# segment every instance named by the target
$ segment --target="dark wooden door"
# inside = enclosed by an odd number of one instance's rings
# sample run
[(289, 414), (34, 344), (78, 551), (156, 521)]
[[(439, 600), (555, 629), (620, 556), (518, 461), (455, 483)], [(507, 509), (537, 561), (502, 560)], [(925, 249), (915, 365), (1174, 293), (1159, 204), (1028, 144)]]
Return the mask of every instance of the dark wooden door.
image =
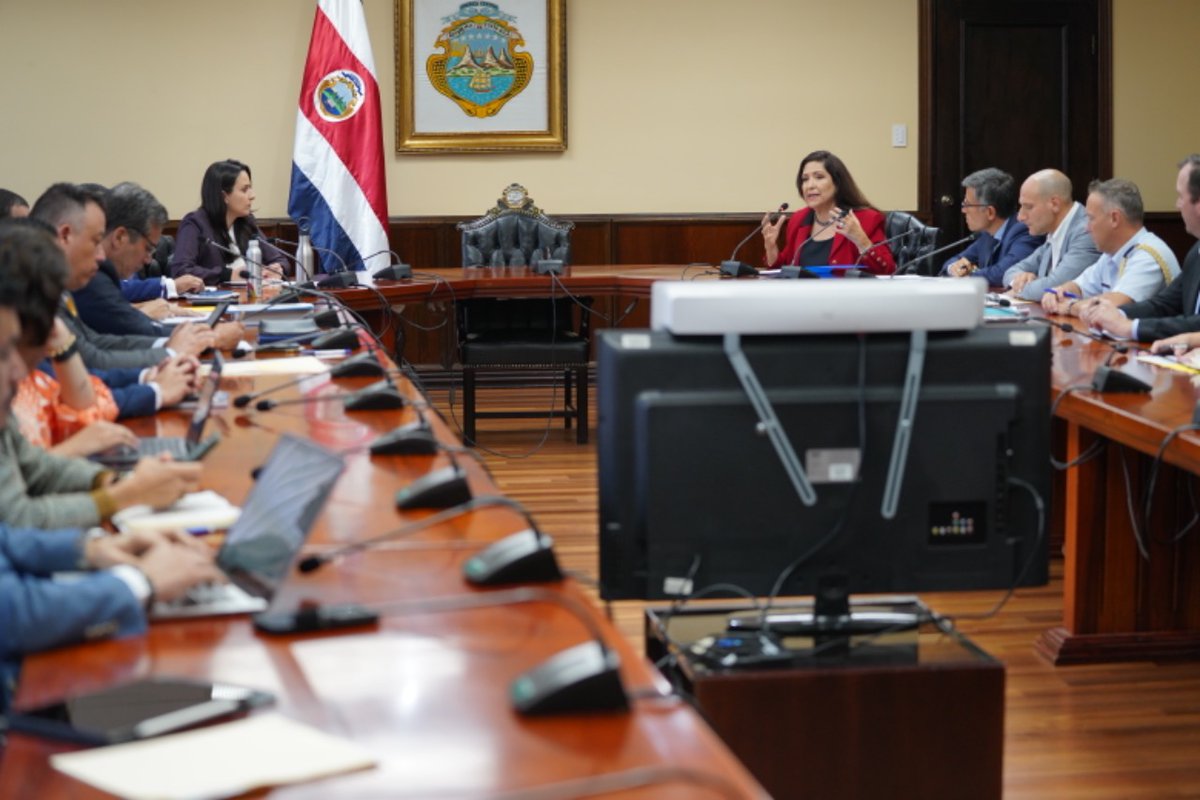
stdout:
[(1049, 166), (1063, 170), (1072, 180), (1080, 200), (1090, 179), (1111, 177), (1111, 0), (921, 0), (921, 95), (920, 210), (943, 229), (943, 243), (965, 234), (960, 211), (962, 176), (991, 165), (1011, 173), (1019, 183), (1032, 172)]

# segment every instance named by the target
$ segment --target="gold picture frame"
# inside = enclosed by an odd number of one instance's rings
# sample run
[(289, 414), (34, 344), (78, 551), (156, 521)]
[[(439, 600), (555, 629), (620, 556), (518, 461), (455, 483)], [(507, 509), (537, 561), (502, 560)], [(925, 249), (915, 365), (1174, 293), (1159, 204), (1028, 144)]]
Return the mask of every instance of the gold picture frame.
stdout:
[[(565, 151), (567, 145), (565, 0), (395, 0), (396, 151), (405, 154)], [(490, 45), (482, 53), (464, 42)]]

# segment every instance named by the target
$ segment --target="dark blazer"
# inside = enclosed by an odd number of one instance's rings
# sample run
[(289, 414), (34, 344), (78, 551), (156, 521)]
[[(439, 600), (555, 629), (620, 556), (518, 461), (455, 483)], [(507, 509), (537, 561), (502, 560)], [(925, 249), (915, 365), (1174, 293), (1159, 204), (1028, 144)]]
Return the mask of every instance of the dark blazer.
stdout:
[(986, 278), (990, 286), (1002, 286), (1005, 272), (1012, 266), (1027, 257), (1045, 241), (1045, 236), (1032, 236), (1025, 224), (1013, 217), (1008, 220), (998, 245), (992, 235), (986, 232), (980, 233), (974, 242), (962, 252), (946, 260), (941, 270), (941, 274), (945, 275), (950, 264), (965, 257), (969, 262), (979, 267), (976, 275)]
[[(793, 214), (787, 225), (785, 246), (771, 268), (789, 264), (794, 261), (797, 250), (812, 234), (814, 212), (808, 207)], [(853, 266), (859, 262), (860, 252), (853, 241), (838, 233), (832, 239), (829, 261), (831, 265)], [(861, 265), (874, 274), (892, 274), (896, 267), (892, 251), (885, 245), (869, 249), (862, 257)], [(877, 244), (886, 240), (884, 228), (885, 217), (882, 213), (870, 208), (853, 210), (868, 238)]]
[(65, 303), (60, 309), (58, 315), (76, 337), (80, 354), (85, 364), (91, 369), (138, 368), (153, 366), (170, 355), (165, 348), (153, 346), (157, 337), (132, 334), (107, 334), (94, 331), (76, 315), (71, 314)]
[(112, 334), (137, 334), (156, 337), (169, 336), (171, 328), (155, 321), (135, 308), (125, 297), (122, 292), (120, 279), (113, 264), (106, 259), (100, 263), (98, 271), (83, 288), (72, 292), (81, 319), (96, 332)]
[(82, 532), (78, 530), (23, 530), (0, 525), (0, 616), (5, 626), (0, 641), (0, 667), (4, 674), (0, 689), (0, 711), (7, 707), (9, 690), (19, 669), (21, 657), (26, 654), (102, 636), (136, 634), (146, 630), (146, 618), (139, 601), (121, 579), (106, 571), (89, 573), (77, 580), (58, 581), (49, 577), (52, 573), (78, 570), (82, 552)]
[[(242, 276), (232, 276), (223, 252), (205, 240), (219, 240), (207, 216), (200, 208), (187, 214), (181, 221), (175, 239), (175, 249), (169, 264), (171, 277), (189, 274), (199, 277), (208, 285), (213, 285), (236, 278), (240, 280)], [(288, 259), (279, 250), (265, 241), (254, 220), (250, 218), (253, 231), (260, 239), (264, 264), (288, 264)]]
[(1200, 240), (1191, 247), (1185, 258), (1178, 277), (1147, 300), (1123, 305), (1119, 308), (1128, 318), (1137, 320), (1137, 340), (1144, 342), (1151, 342), (1179, 334), (1200, 331), (1200, 314), (1196, 313), (1197, 300), (1200, 295)]

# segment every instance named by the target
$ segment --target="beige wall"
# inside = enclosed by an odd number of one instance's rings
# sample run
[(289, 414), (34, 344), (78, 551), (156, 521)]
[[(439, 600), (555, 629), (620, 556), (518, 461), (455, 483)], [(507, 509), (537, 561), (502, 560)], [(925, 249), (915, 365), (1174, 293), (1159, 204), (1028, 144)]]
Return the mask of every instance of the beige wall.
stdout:
[(1200, 3), (1187, 0), (1114, 0), (1114, 174), (1137, 181), (1148, 210), (1174, 210), (1177, 162), (1187, 154), (1200, 151), (1200, 105), (1195, 84), (1200, 77), (1200, 47), (1196, 46), (1200, 30)]
[[(563, 154), (484, 156), (401, 156), (394, 154), (393, 0), (364, 0), (384, 97), (390, 214), (476, 214), (511, 180), (522, 180), (542, 206), (560, 213), (753, 211), (796, 198), (793, 183), (798, 158), (811, 149), (826, 146), (844, 156), (874, 204), (912, 209), (917, 201), (917, 1), (853, 0), (830, 4), (813, 0), (568, 0), (569, 149)], [(200, 174), (212, 160), (235, 156), (253, 165), (261, 215), (285, 214), (297, 85), (311, 27), (313, 3), (296, 0), (161, 2), (138, 0), (0, 0), (0, 73), (8, 78), (10, 105), (0, 119), (0, 183), (33, 198), (52, 180), (140, 181), (159, 194), (176, 218), (197, 204)], [(1115, 0), (1115, 171), (1142, 183), (1152, 209), (1173, 208), (1169, 177), (1177, 155), (1198, 149), (1195, 102), (1184, 108), (1179, 76), (1195, 76), (1197, 55), (1184, 42), (1200, 23), (1200, 4), (1169, 0)], [(891, 124), (909, 125), (909, 148), (890, 148)]]

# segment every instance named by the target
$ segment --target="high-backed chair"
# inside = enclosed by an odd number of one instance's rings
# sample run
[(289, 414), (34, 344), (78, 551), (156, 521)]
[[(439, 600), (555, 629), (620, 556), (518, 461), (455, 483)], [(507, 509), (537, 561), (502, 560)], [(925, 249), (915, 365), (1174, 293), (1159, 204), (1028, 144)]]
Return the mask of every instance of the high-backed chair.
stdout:
[[(568, 297), (550, 299), (543, 297), (465, 300), (456, 303), (459, 355), (463, 378), (463, 432), (468, 445), (476, 442), (476, 420), (484, 418), (563, 418), (566, 427), (576, 424), (578, 443), (588, 442), (588, 388), (590, 312)], [(535, 266), (543, 259), (553, 259), (569, 265), (572, 222), (553, 220), (536, 207), (523, 186), (512, 184), (506, 188), (496, 206), (477, 220), (460, 223), (463, 267)], [(477, 376), (487, 373), (552, 372), (562, 371), (562, 407), (543, 411), (515, 411), (477, 410)], [(578, 301), (590, 307), (590, 297)]]
[(927, 256), (936, 250), (940, 229), (926, 225), (911, 214), (901, 211), (889, 211), (885, 218), (885, 237), (890, 240), (907, 232), (906, 236), (890, 245), (899, 274), (937, 275), (939, 266)]

